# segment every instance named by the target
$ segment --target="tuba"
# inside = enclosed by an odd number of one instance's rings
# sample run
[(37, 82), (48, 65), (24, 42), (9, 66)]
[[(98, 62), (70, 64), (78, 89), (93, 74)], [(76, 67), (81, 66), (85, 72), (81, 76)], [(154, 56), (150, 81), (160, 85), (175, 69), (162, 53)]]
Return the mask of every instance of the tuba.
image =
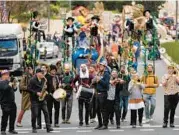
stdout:
[(46, 86), (47, 80), (44, 76), (45, 81), (41, 92), (43, 94), (39, 97), (39, 101), (44, 101), (46, 96), (48, 95), (48, 92), (46, 91), (47, 85)]

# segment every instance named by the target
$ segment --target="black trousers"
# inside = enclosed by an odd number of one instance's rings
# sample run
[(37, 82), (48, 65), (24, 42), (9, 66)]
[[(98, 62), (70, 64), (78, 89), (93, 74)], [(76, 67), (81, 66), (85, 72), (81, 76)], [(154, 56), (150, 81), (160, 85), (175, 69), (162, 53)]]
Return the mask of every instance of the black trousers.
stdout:
[(107, 122), (105, 120), (107, 119), (106, 112), (106, 105), (107, 97), (107, 93), (99, 93), (101, 94), (97, 94), (96, 99), (96, 109), (98, 120), (98, 122), (99, 126), (106, 125), (108, 124), (104, 122)]
[(92, 119), (96, 118), (96, 96), (94, 95), (91, 103), (90, 104), (90, 119)]
[(1, 105), (2, 112), (1, 125), (1, 131), (6, 131), (8, 121), (9, 119), (9, 131), (10, 131), (14, 130), (14, 126), (16, 118), (17, 110), (16, 104), (14, 102), (11, 104), (5, 105)]
[(87, 101), (86, 103), (84, 99), (79, 99), (78, 102), (79, 114), (79, 118), (80, 124), (83, 124), (83, 106), (85, 106), (85, 123), (88, 124), (89, 124), (89, 119), (90, 109), (90, 105)]
[(52, 112), (53, 106), (55, 110), (54, 115), (54, 124), (59, 124), (59, 116), (60, 106), (60, 102), (56, 101), (52, 96), (48, 96), (47, 101), (47, 106), (49, 114), (50, 120), (50, 124), (52, 124)]
[(138, 120), (139, 118), (139, 123), (142, 123), (143, 113), (144, 108), (139, 108), (141, 109), (135, 110), (131, 110), (131, 123), (132, 125), (136, 125), (137, 117), (137, 112), (138, 110), (138, 118), (139, 116)]
[(120, 111), (119, 102), (118, 102), (114, 100), (107, 100), (106, 106), (107, 108), (106, 114), (106, 118), (104, 124), (106, 127), (108, 124), (110, 118), (111, 121), (111, 116), (115, 115), (114, 114), (115, 111), (116, 121), (116, 125), (120, 125), (120, 113), (121, 115)]
[(168, 118), (170, 112), (170, 123), (173, 124), (174, 122), (175, 111), (178, 103), (178, 93), (174, 95), (164, 95), (164, 123), (168, 123)]
[[(39, 113), (40, 111), (38, 110), (42, 110), (42, 112), (43, 112), (46, 125), (46, 128), (49, 129), (50, 127), (50, 122), (49, 115), (47, 107), (47, 102), (46, 101), (38, 102), (33, 102), (32, 100), (31, 105), (31, 115), (32, 119), (31, 120), (32, 124), (32, 128), (35, 129), (36, 129), (36, 122), (38, 115), (39, 117)], [(37, 123), (40, 125), (41, 127), (41, 123)]]

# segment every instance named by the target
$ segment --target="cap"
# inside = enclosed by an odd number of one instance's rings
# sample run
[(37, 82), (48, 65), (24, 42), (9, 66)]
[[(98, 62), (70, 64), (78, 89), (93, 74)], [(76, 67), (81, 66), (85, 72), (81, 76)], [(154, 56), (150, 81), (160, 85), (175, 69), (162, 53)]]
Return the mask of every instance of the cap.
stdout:
[(102, 61), (98, 64), (105, 66), (107, 66), (107, 62), (106, 61)]
[(7, 70), (2, 70), (1, 73), (1, 75), (8, 74), (9, 74), (9, 71)]
[(43, 69), (42, 71), (39, 67), (37, 70), (36, 68), (36, 73), (41, 73), (39, 72), (43, 73)]

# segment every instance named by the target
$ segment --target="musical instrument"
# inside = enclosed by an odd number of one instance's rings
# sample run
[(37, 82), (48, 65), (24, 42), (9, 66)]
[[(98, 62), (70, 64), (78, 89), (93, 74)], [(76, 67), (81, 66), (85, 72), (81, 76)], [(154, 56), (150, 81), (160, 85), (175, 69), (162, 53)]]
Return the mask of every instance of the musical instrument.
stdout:
[(46, 90), (47, 86), (46, 82), (47, 84), (47, 79), (45, 78), (44, 77), (45, 81), (41, 92), (42, 94), (43, 95), (39, 96), (39, 101), (44, 101), (46, 96), (48, 95), (48, 92)]
[(9, 85), (14, 88), (17, 88), (17, 84), (18, 82), (17, 78), (16, 78), (12, 76), (11, 76), (10, 80)]
[(60, 102), (60, 100), (64, 100), (62, 99), (66, 98), (66, 91), (63, 89), (60, 88), (58, 89), (53, 93), (53, 97), (56, 101)]
[(86, 103), (87, 102), (91, 102), (95, 93), (95, 90), (92, 88), (88, 88), (81, 86), (80, 86), (76, 95), (76, 98), (79, 99), (84, 99)]

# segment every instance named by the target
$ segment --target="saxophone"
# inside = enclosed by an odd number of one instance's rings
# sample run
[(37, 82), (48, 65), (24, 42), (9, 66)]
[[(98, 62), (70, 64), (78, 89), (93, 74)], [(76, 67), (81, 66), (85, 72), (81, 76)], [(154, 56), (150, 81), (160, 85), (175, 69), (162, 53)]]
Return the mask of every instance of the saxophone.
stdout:
[(48, 92), (46, 91), (47, 85), (46, 86), (47, 80), (44, 76), (45, 81), (41, 92), (42, 94), (43, 95), (39, 96), (39, 101), (44, 101), (46, 96), (48, 95)]

